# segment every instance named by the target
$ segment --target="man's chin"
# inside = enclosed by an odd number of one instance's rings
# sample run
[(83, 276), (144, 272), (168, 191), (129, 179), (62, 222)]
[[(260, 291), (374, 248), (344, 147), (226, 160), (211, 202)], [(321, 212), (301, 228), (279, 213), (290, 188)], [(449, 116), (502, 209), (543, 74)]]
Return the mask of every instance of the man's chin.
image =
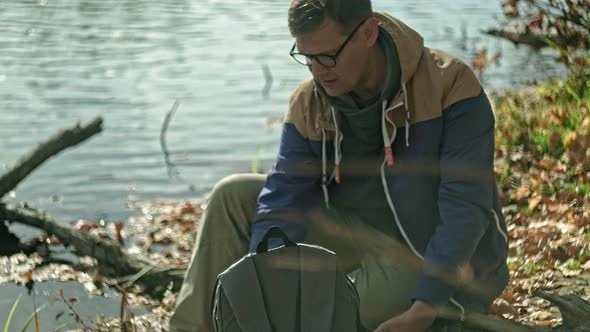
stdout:
[(333, 97), (339, 97), (345, 95), (347, 92), (342, 89), (334, 88), (327, 87), (323, 86), (325, 92), (328, 96)]

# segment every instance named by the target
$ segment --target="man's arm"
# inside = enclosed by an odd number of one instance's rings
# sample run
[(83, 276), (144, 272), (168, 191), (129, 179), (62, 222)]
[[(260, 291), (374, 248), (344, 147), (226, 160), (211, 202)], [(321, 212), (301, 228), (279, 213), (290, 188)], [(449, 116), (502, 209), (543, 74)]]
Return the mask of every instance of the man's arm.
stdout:
[(493, 166), (494, 144), (494, 117), (488, 100), (482, 90), (480, 96), (467, 99), (450, 106), (444, 115), (444, 128), (441, 149), (439, 203), (440, 222), (426, 249), (424, 271), (419, 280), (413, 296), (414, 302), (409, 310), (383, 323), (375, 332), (424, 332), (431, 326), (437, 315), (436, 307), (447, 304), (457, 288), (461, 268), (467, 267), (474, 252), (490, 221), (494, 188)]
[(413, 298), (436, 306), (447, 304), (459, 285), (470, 276), (470, 260), (491, 220), (494, 182), (493, 166), (494, 146), (494, 115), (483, 89), (479, 96), (467, 99), (454, 104), (443, 114), (444, 126), (440, 159), (440, 171), (439, 204), (440, 222), (428, 244), (424, 255), (425, 263), (424, 267), (425, 271), (419, 280)]
[(306, 222), (309, 217), (307, 213), (316, 205), (322, 202), (320, 188), (318, 181), (321, 175), (317, 159), (314, 155), (310, 146), (310, 141), (304, 137), (293, 123), (286, 122), (283, 126), (278, 156), (276, 161), (268, 175), (267, 181), (258, 198), (256, 219), (251, 229), (252, 236), (250, 247), (250, 252), (254, 252), (265, 231), (272, 226), (278, 226), (287, 234), (292, 241), (299, 242), (304, 240), (306, 228)]

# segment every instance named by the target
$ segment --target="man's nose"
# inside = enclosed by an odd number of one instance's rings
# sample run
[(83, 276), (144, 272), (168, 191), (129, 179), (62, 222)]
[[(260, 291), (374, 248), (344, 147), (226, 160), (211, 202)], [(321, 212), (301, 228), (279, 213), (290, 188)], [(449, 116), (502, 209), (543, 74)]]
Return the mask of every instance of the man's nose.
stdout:
[(320, 75), (324, 74), (330, 70), (329, 68), (321, 64), (315, 59), (313, 59), (309, 68), (312, 73), (313, 76), (316, 77), (319, 75)]

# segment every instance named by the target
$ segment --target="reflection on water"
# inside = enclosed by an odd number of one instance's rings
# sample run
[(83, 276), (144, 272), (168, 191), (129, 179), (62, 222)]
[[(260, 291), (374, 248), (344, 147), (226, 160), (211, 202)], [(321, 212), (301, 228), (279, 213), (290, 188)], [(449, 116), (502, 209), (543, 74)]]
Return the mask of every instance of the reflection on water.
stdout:
[[(102, 296), (90, 296), (82, 284), (59, 282), (40, 282), (35, 284), (33, 291), (35, 292), (35, 304), (39, 311), (38, 317), (41, 331), (54, 331), (59, 327), (67, 326), (67, 330), (82, 328), (82, 324), (77, 324), (68, 307), (57, 294), (57, 289), (62, 289), (64, 297), (69, 300), (74, 299), (71, 304), (87, 326), (93, 327), (99, 313), (107, 317), (119, 317), (120, 311), (121, 297), (115, 291), (108, 291)], [(23, 286), (19, 286), (12, 284), (0, 284), (0, 327), (4, 327), (8, 314), (19, 296), (21, 297), (12, 318), (9, 331), (20, 331), (34, 311), (33, 306), (33, 297), (27, 293), (27, 289)], [(142, 315), (148, 311), (144, 308), (131, 308), (133, 315)], [(35, 323), (31, 322), (27, 331), (35, 331)]]
[[(19, 186), (14, 201), (26, 200), (62, 218), (125, 218), (128, 199), (191, 198), (206, 193), (215, 181), (230, 173), (249, 171), (252, 159), (258, 158), (260, 146), (266, 167), (275, 154), (279, 131), (265, 126), (268, 117), (278, 117), (285, 112), (287, 95), (308, 73), (286, 55), (292, 43), (286, 27), (286, 11), (289, 1), (183, 0), (160, 1), (142, 0), (23, 0), (0, 2), (0, 161), (0, 170), (7, 168), (21, 155), (59, 129), (101, 114), (106, 120), (105, 131), (98, 137), (51, 160)], [(510, 87), (532, 78), (543, 79), (556, 73), (549, 53), (536, 54), (481, 35), (479, 30), (496, 24), (495, 18), (500, 16), (498, 2), (433, 0), (414, 2), (376, 0), (375, 9), (388, 11), (404, 20), (424, 35), (428, 45), (444, 49), (468, 61), (483, 47), (503, 52), (502, 64), (486, 71), (483, 81), (490, 87)], [(181, 103), (167, 133), (167, 144), (182, 175), (190, 184), (168, 179), (159, 143), (160, 128), (165, 115), (176, 99)], [(267, 97), (263, 95), (265, 65), (270, 68), (274, 80)]]

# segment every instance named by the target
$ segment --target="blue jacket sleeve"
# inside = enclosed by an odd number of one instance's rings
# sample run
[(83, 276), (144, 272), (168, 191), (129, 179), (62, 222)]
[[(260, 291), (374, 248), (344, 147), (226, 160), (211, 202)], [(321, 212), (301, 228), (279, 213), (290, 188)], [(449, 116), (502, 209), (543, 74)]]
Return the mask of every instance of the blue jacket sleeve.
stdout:
[(447, 303), (462, 280), (469, 277), (469, 263), (492, 218), (492, 207), (494, 188), (493, 159), (494, 153), (494, 118), (491, 106), (483, 90), (479, 96), (467, 99), (450, 106), (443, 115), (444, 125), (440, 158), (440, 182), (438, 200), (440, 221), (427, 246), (424, 256), (424, 272), (418, 282), (413, 298), (435, 305), (441, 305)]
[(318, 161), (313, 152), (310, 141), (302, 136), (293, 123), (285, 123), (283, 127), (277, 159), (269, 173), (265, 184), (258, 198), (255, 220), (251, 228), (250, 252), (254, 252), (266, 230), (273, 226), (278, 226), (287, 234), (292, 241), (299, 242), (303, 241), (306, 233), (306, 222), (309, 217), (307, 213), (321, 201), (321, 189), (319, 185), (319, 181), (321, 174), (321, 168), (317, 165)]

